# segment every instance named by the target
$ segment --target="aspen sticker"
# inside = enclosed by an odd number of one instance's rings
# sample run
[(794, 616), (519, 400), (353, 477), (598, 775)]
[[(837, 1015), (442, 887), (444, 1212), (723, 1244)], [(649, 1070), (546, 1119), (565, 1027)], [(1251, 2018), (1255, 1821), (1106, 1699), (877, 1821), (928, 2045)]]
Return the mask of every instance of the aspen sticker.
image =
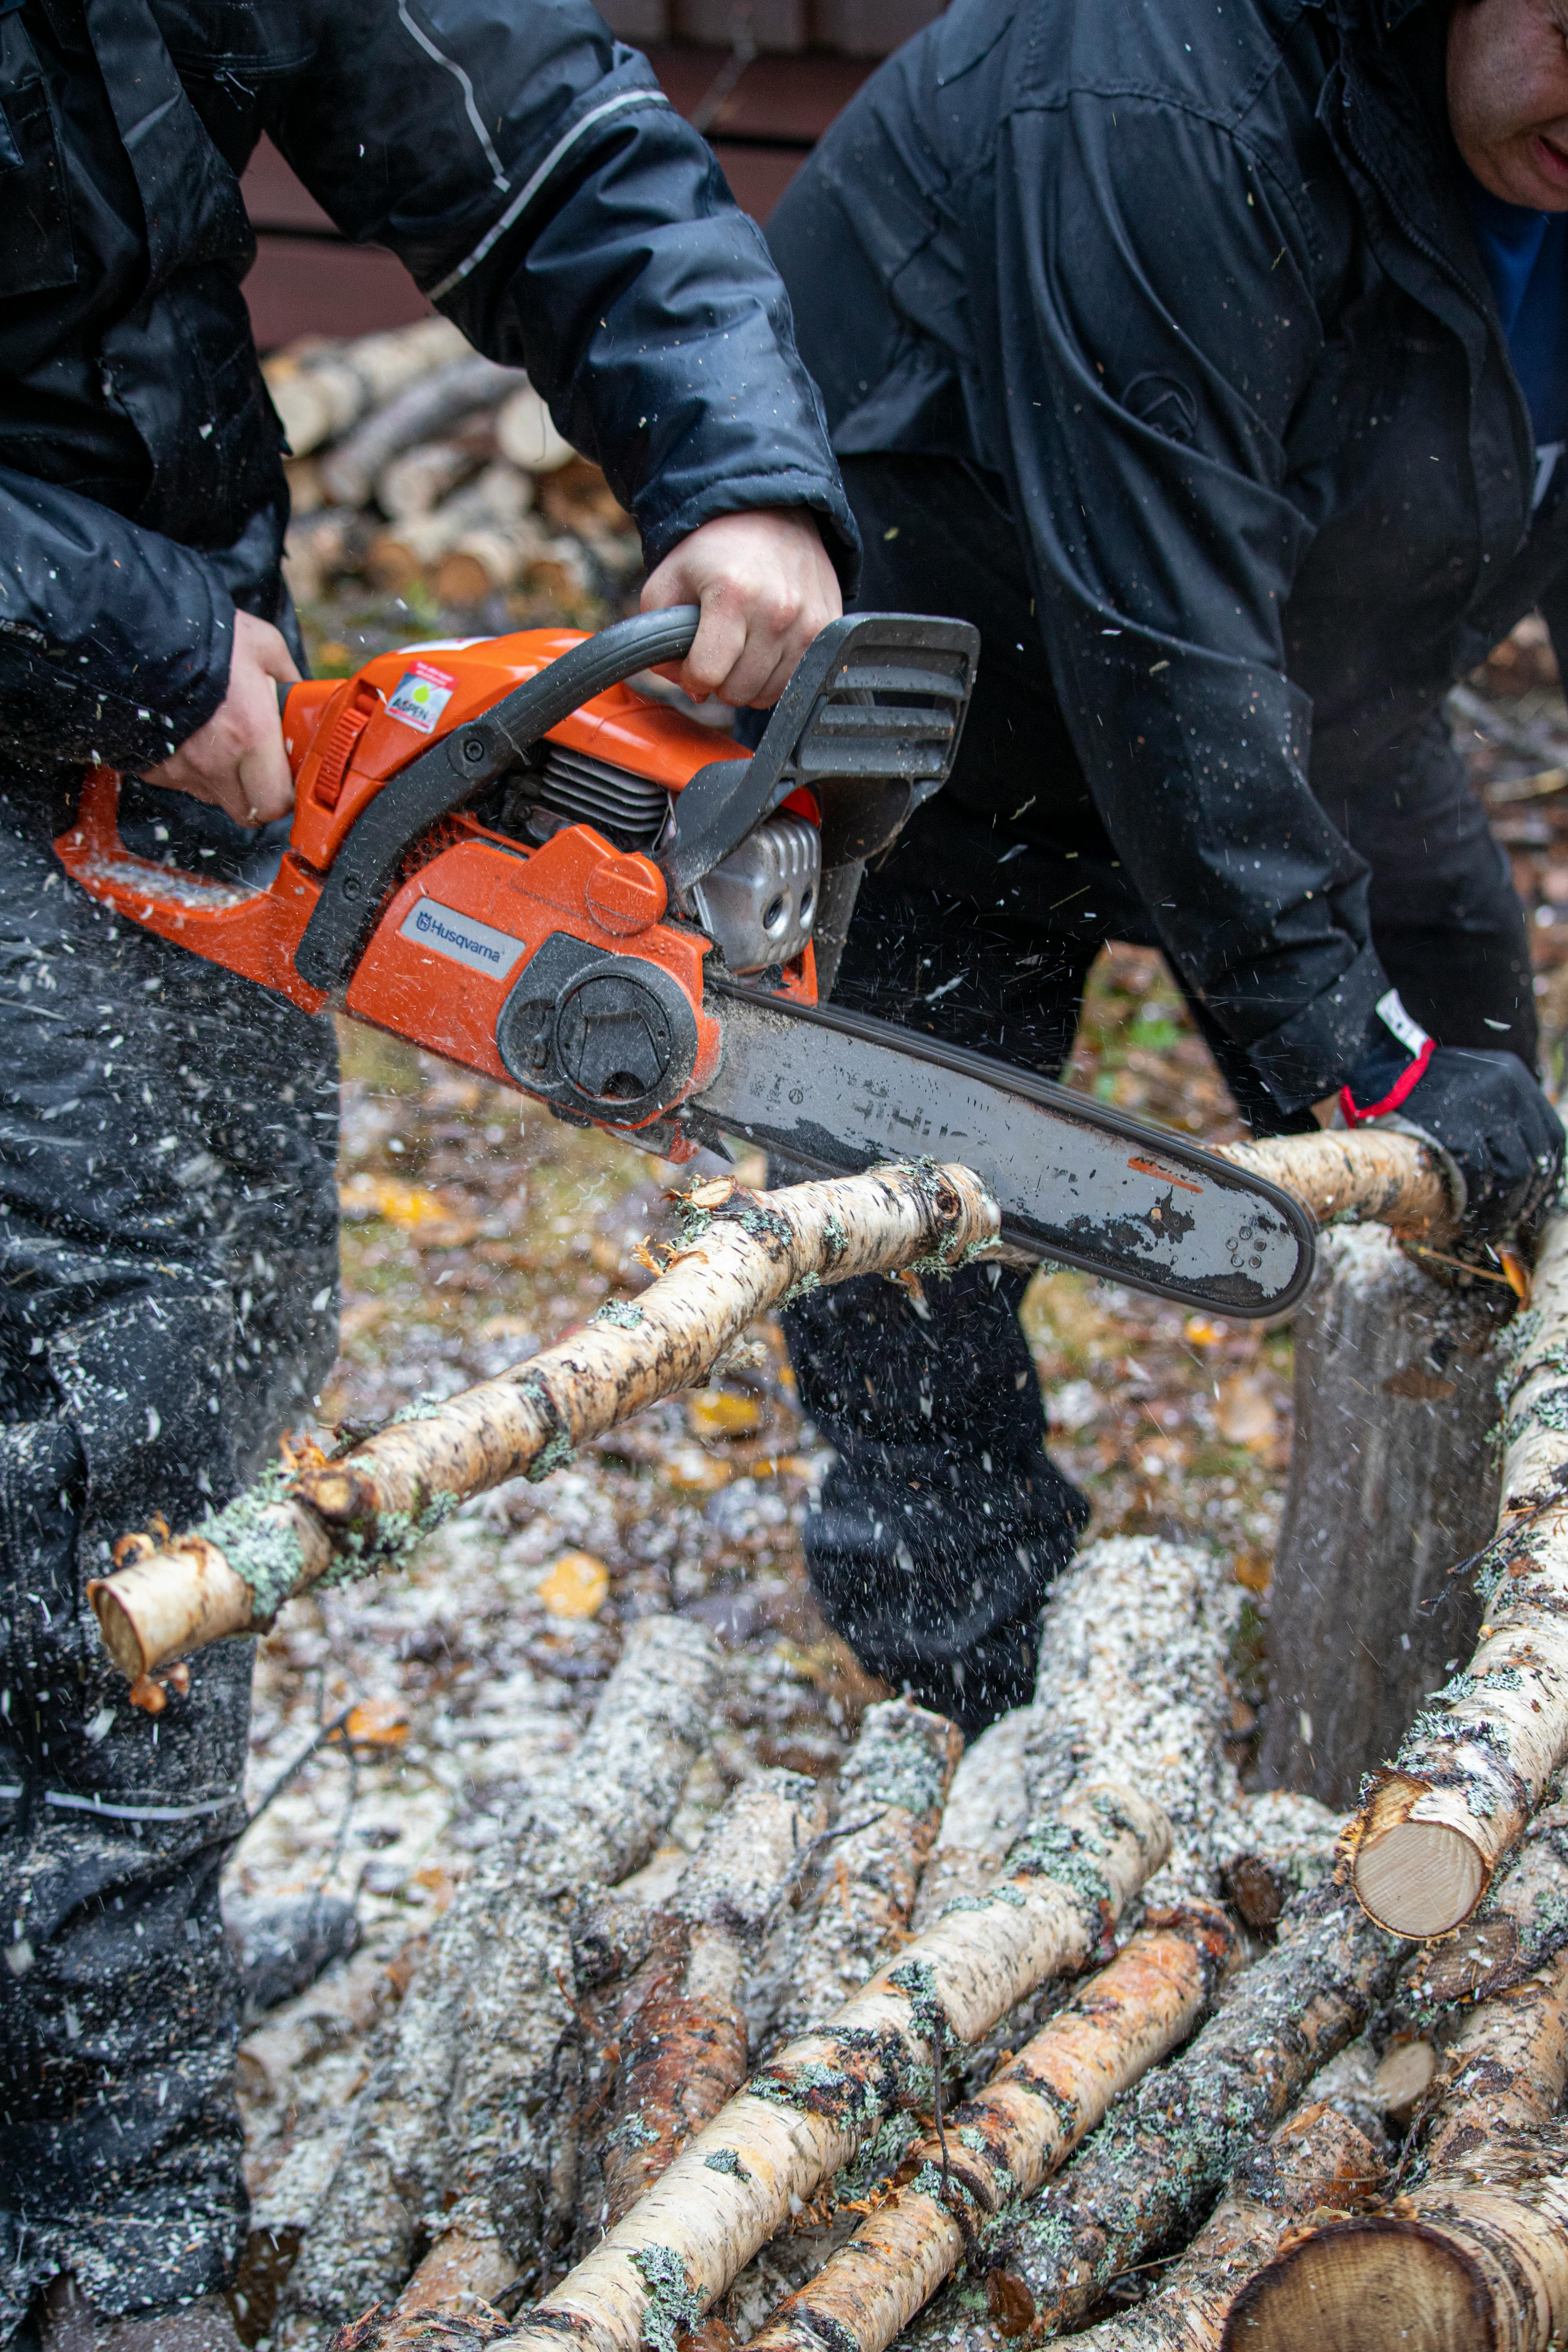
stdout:
[(433, 731), (457, 687), (456, 678), (423, 662), (416, 662), (405, 672), (386, 704), (388, 714), (426, 735)]

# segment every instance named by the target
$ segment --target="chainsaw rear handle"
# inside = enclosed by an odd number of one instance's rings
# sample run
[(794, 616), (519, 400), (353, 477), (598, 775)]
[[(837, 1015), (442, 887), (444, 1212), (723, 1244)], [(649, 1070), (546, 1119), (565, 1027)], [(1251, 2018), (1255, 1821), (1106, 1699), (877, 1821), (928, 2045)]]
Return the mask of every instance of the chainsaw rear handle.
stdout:
[(474, 719), (451, 730), (389, 781), (356, 820), (334, 861), (294, 957), (297, 971), (312, 986), (329, 993), (347, 986), (381, 905), (406, 854), (429, 827), (519, 762), (540, 739), (588, 699), (644, 669), (684, 656), (695, 640), (701, 616), (699, 605), (686, 605), (634, 616), (586, 638)]

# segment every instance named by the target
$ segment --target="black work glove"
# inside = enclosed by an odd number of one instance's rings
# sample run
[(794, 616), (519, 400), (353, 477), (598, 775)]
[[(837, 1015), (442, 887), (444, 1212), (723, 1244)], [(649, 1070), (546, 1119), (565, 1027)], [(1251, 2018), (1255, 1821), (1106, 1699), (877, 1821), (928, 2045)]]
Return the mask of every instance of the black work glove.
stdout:
[(1376, 1008), (1363, 1052), (1340, 1097), (1342, 1114), (1350, 1127), (1375, 1120), (1417, 1135), (1443, 1153), (1461, 1199), (1462, 1230), (1467, 1239), (1479, 1240), (1502, 1233), (1532, 1217), (1551, 1198), (1562, 1170), (1565, 1132), (1554, 1108), (1519, 1057), (1511, 1053), (1437, 1047), (1404, 1010), (1396, 992), (1389, 991)]

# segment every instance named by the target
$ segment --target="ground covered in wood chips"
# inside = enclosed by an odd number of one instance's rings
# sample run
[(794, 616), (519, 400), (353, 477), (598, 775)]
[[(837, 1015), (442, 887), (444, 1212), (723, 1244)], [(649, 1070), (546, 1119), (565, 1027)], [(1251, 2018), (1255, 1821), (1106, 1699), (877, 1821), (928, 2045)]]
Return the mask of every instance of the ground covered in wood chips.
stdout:
[[(540, 1766), (571, 1749), (632, 1619), (673, 1609), (698, 1616), (719, 1634), (728, 1668), (710, 1757), (689, 1787), (669, 1843), (687, 1849), (732, 1782), (765, 1763), (830, 1776), (868, 1699), (882, 1694), (820, 1622), (804, 1576), (797, 1522), (827, 1458), (799, 1415), (783, 1349), (773, 1333), (721, 1386), (654, 1409), (538, 1486), (519, 1484), (466, 1508), (433, 1539), (408, 1578), (347, 1586), (290, 1604), (258, 1653), (249, 1793), (259, 1813), (231, 1861), (226, 1888), (233, 1895), (327, 1895), (353, 1903), (363, 1941), (307, 1994), (256, 2022), (241, 2053), (255, 2227), (235, 2307), (248, 2341), (265, 2340), (277, 2284), (340, 2150), (371, 2027), (405, 1987), (431, 1924)], [(323, 1423), (373, 1427), (421, 1395), (440, 1398), (516, 1362), (649, 1277), (638, 1255), (672, 1172), (491, 1086), (370, 1033), (344, 1028), (342, 1354), (319, 1402)], [(1267, 1589), (1290, 1442), (1290, 1334), (1197, 1318), (1067, 1271), (1037, 1277), (1025, 1311), (1061, 1465), (1092, 1498), (1092, 1532), (1197, 1536), (1225, 1551), (1246, 1594), (1236, 1657), (1235, 1757), (1246, 1768), (1267, 1686)], [(1533, 916), (1542, 1013), (1559, 1075), (1568, 1013), (1568, 722), (1542, 633), (1528, 623), (1460, 700), (1456, 721)], [(1226, 1092), (1157, 955), (1112, 947), (1097, 966), (1069, 1077), (1074, 1086), (1210, 1140), (1240, 1133)], [(333, 667), (397, 638), (399, 614), (366, 616), (361, 642), (336, 614)]]

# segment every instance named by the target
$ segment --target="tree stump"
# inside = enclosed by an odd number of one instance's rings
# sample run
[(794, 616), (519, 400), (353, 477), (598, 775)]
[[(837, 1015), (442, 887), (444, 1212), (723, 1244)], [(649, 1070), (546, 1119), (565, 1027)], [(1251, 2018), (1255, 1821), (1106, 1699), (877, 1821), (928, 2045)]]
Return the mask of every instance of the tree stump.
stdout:
[(1503, 1318), (1492, 1284), (1447, 1288), (1406, 1258), (1381, 1228), (1366, 1226), (1326, 1236), (1317, 1282), (1296, 1315), (1295, 1434), (1289, 1486), (1269, 1604), (1270, 1691), (1259, 1762), (1260, 1783), (1308, 1793), (1336, 1809), (1355, 1803), (1363, 1775), (1391, 1758), (1422, 1703), (1473, 1650), (1482, 1611), (1467, 1578), (1445, 1593), (1449, 1571), (1489, 1542), (1496, 1523), (1499, 1481), (1494, 1337)]

